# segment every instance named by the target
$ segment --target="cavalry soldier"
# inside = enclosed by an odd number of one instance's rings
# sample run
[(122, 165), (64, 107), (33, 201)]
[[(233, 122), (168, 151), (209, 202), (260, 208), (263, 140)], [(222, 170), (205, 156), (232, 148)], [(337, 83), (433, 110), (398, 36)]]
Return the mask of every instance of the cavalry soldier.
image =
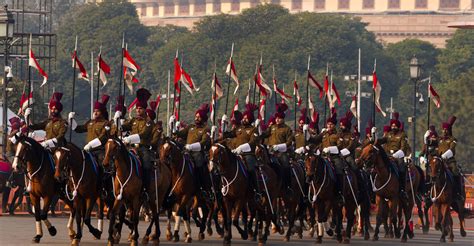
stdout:
[(130, 131), (130, 135), (122, 139), (125, 144), (131, 144), (135, 149), (142, 162), (144, 187), (147, 188), (150, 182), (150, 176), (152, 172), (154, 157), (150, 150), (152, 137), (152, 131), (154, 126), (153, 122), (148, 119), (146, 115), (147, 102), (151, 95), (149, 91), (143, 88), (136, 91), (136, 116), (130, 120), (124, 121), (123, 120), (122, 127), (124, 131)]
[(356, 166), (354, 159), (354, 153), (358, 143), (354, 135), (351, 131), (352, 122), (353, 114), (347, 111), (346, 116), (340, 119), (340, 130), (338, 142), (340, 143), (336, 144), (340, 147), (341, 151), (340, 150), (341, 155), (344, 159), (355, 172), (358, 168)]
[[(243, 114), (239, 112), (242, 117), (239, 125), (232, 123), (237, 126), (229, 132), (225, 132), (223, 137), (228, 138), (225, 142), (227, 146), (234, 146), (232, 152), (237, 155), (241, 156), (245, 163), (249, 174), (250, 182), (250, 187), (255, 193), (256, 197), (260, 197), (260, 190), (259, 186), (257, 182), (256, 168), (257, 162), (255, 155), (255, 148), (259, 141), (258, 129), (251, 124), (255, 121), (254, 112), (257, 108), (257, 106), (253, 104), (246, 104), (246, 110)], [(234, 112), (234, 117), (236, 116), (238, 111)]]
[(112, 136), (118, 136), (118, 130), (117, 126), (120, 122), (120, 120), (124, 119), (125, 116), (127, 112), (127, 109), (124, 102), (124, 97), (125, 96), (121, 95), (117, 97), (117, 103), (114, 108), (115, 112), (113, 119), (109, 122), (109, 126), (106, 126), (106, 130), (110, 130), (109, 134)]
[(424, 140), (424, 144), (422, 150), (419, 155), (419, 160), (421, 165), (425, 165), (429, 162), (428, 161), (431, 156), (436, 156), (438, 151), (439, 137), (434, 125), (433, 126), (432, 124), (426, 132), (423, 139)]
[[(163, 131), (162, 123), (163, 122), (159, 121), (154, 124), (154, 126), (152, 131), (151, 148), (152, 150), (157, 151), (159, 150), (159, 145), (161, 142)], [(146, 108), (146, 113), (149, 121), (155, 122), (156, 117), (156, 113), (157, 107), (158, 105), (156, 101), (151, 101), (150, 104), (150, 108)]]
[(285, 112), (288, 108), (287, 104), (281, 103), (276, 105), (275, 124), (271, 124), (262, 134), (263, 138), (267, 139), (267, 145), (271, 146), (271, 148), (274, 152), (274, 156), (278, 162), (280, 166), (280, 177), (283, 178), (283, 187), (290, 190), (291, 184), (291, 174), (288, 154), (287, 149), (292, 146), (293, 136), (292, 130), (289, 126), (285, 124)]
[(207, 164), (205, 153), (205, 151), (209, 150), (211, 145), (210, 130), (207, 126), (209, 108), (208, 104), (204, 104), (195, 112), (194, 124), (190, 124), (176, 133), (177, 137), (185, 140), (185, 148), (190, 154), (194, 161), (195, 167), (196, 180), (203, 194), (206, 194), (205, 190), (210, 190), (210, 185), (207, 181)]
[(60, 101), (63, 94), (58, 92), (55, 92), (49, 102), (49, 113), (50, 117), (46, 120), (40, 123), (34, 124), (28, 120), (32, 110), (30, 107), (25, 110), (25, 117), (29, 123), (29, 128), (33, 130), (46, 130), (46, 135), (45, 140), (41, 144), (43, 147), (51, 149), (52, 148), (65, 146), (66, 142), (65, 135), (67, 131), (68, 126), (68, 122), (64, 119), (61, 118), (61, 113), (63, 106)]
[(402, 123), (398, 120), (399, 116), (399, 113), (394, 111), (393, 116), (394, 118), (390, 120), (390, 131), (380, 139), (376, 141), (381, 144), (384, 144), (384, 149), (387, 153), (391, 155), (396, 162), (398, 166), (399, 174), (399, 189), (402, 196), (406, 197), (405, 187), (406, 181), (406, 166), (404, 162), (405, 155), (407, 154), (406, 151), (409, 150), (406, 134), (400, 128)]
[(93, 114), (93, 118), (87, 121), (81, 125), (77, 125), (75, 119), (75, 112), (70, 112), (68, 117), (70, 122), (72, 122), (71, 129), (78, 133), (82, 133), (87, 132), (87, 137), (86, 139), (87, 143), (84, 147), (84, 150), (89, 152), (90, 150), (96, 157), (98, 162), (101, 164), (104, 156), (104, 146), (107, 140), (107, 127), (109, 127), (108, 114), (106, 106), (110, 96), (103, 94), (101, 100), (94, 103)]
[(443, 136), (439, 140), (438, 153), (444, 161), (453, 174), (453, 176), (455, 183), (455, 191), (458, 198), (463, 200), (465, 199), (465, 195), (463, 183), (463, 178), (455, 159), (456, 138), (452, 134), (452, 127), (457, 118), (455, 116), (451, 116), (447, 122), (443, 122), (442, 125)]
[(307, 116), (307, 112), (306, 108), (302, 108), (300, 112), (301, 112), (301, 116), (298, 120), (298, 127), (295, 131), (294, 137), (295, 149), (295, 159), (304, 160), (304, 154), (306, 151), (306, 142), (309, 138), (309, 127), (310, 126), (306, 125), (310, 120)]

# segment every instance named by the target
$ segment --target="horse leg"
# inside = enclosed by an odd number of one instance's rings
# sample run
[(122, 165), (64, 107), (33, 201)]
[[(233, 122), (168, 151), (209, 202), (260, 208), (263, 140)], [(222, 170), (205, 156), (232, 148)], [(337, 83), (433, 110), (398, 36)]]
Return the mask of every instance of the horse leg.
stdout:
[(423, 211), (425, 222), (423, 229), (423, 234), (428, 234), (430, 226), (430, 217), (429, 212), (430, 208), (433, 204), (431, 200), (432, 199), (425, 199), (425, 202), (423, 207)]
[(448, 215), (450, 207), (449, 205), (445, 204), (441, 204), (441, 210), (440, 208), (441, 214), (441, 223), (442, 227), (441, 230), (442, 235), (440, 239), (440, 242), (446, 242), (446, 240), (445, 238), (448, 233), (448, 219), (449, 221)]
[[(336, 238), (339, 243), (343, 242), (342, 241), (342, 230), (343, 224), (342, 211), (342, 207), (336, 207), (337, 209), (336, 213), (335, 211), (336, 217), (335, 215), (336, 221), (336, 230), (335, 228)], [(333, 212), (334, 214), (334, 209)]]
[(185, 228), (186, 236), (185, 241), (186, 243), (190, 243), (192, 242), (191, 231), (190, 222), (189, 213), (185, 213), (183, 217), (184, 224)]
[(379, 235), (380, 226), (382, 223), (382, 217), (383, 213), (382, 208), (382, 199), (380, 196), (376, 196), (376, 204), (378, 209), (377, 210), (376, 220), (376, 224), (373, 237), (373, 241), (378, 241), (379, 237), (378, 233)]
[(151, 231), (155, 222), (156, 214), (156, 206), (154, 201), (151, 200), (154, 198), (150, 198), (149, 204), (149, 208), (152, 213), (152, 217), (147, 228), (144, 236), (142, 240), (142, 244), (146, 244), (149, 242), (150, 238)]
[(407, 242), (407, 236), (410, 234), (411, 228), (410, 228), (411, 212), (413, 208), (413, 207), (411, 202), (407, 202), (409, 203), (403, 206), (403, 212), (405, 216), (405, 224), (402, 237), (401, 240), (401, 242)]
[[(245, 236), (246, 234), (246, 238), (242, 237), (242, 239), (247, 240), (249, 235), (248, 232), (248, 215), (246, 203), (244, 203), (240, 205), (241, 207), (242, 221), (244, 233)], [(237, 216), (239, 216), (238, 214)]]
[(214, 210), (213, 215), (213, 219), (214, 221), (217, 234), (221, 237), (223, 237), (224, 234), (223, 229), (219, 222), (219, 218), (218, 216), (219, 210), (218, 208)]
[(40, 197), (31, 195), (31, 193), (30, 192), (31, 199), (34, 209), (35, 222), (36, 230), (36, 235), (33, 239), (32, 242), (35, 243), (39, 243), (43, 235), (41, 220), (41, 214)]
[(75, 232), (73, 226), (76, 210), (74, 207), (71, 207), (71, 211), (67, 225), (69, 236), (72, 241), (77, 233)]
[(120, 204), (121, 205), (119, 200), (116, 200), (113, 205), (109, 210), (108, 212), (109, 218), (109, 223), (108, 234), (109, 232), (108, 241), (108, 246), (110, 246), (114, 244), (114, 230), (116, 218), (117, 208)]
[(465, 215), (464, 202), (460, 201), (457, 201), (458, 213), (458, 217), (460, 225), (460, 234), (462, 237), (466, 237), (465, 224)]
[(343, 239), (343, 243), (345, 244), (349, 244), (350, 242), (351, 237), (352, 233), (352, 229), (355, 223), (355, 210), (358, 208), (354, 205), (356, 204), (350, 204), (350, 205), (346, 207), (346, 215), (347, 221), (345, 233), (345, 238)]
[(203, 205), (201, 209), (203, 214), (200, 227), (199, 226), (198, 240), (200, 241), (204, 240), (205, 236), (204, 232), (206, 231), (206, 227), (208, 223), (208, 218), (210, 213), (209, 209), (211, 205), (212, 207), (212, 203), (206, 204), (208, 203), (203, 202)]
[(284, 241), (287, 242), (290, 240), (291, 232), (291, 231), (294, 226), (295, 216), (296, 204), (293, 202), (289, 203), (291, 204), (287, 204), (288, 208), (289, 208), (287, 214), (288, 218), (288, 226), (286, 234), (284, 238)]
[(56, 229), (50, 222), (47, 218), (48, 212), (51, 202), (51, 201), (50, 197), (44, 197), (43, 200), (43, 208), (39, 211), (41, 211), (41, 219), (47, 228), (49, 233), (51, 236), (55, 236), (57, 234), (57, 230)]
[(391, 220), (390, 224), (391, 223), (392, 224), (394, 233), (396, 238), (400, 238), (401, 236), (400, 226), (398, 224), (398, 205), (399, 201), (397, 200), (389, 200), (388, 204), (389, 208), (389, 212)]
[(132, 205), (131, 207), (132, 211), (131, 216), (131, 221), (133, 225), (133, 233), (132, 240), (130, 245), (133, 246), (139, 245), (138, 244), (139, 233), (138, 228), (139, 219), (140, 207), (140, 200), (138, 197), (134, 197), (136, 198), (132, 201)]
[(97, 228), (101, 233), (103, 231), (103, 227), (104, 209), (104, 201), (103, 199), (99, 197), (98, 200), (98, 206), (97, 217), (98, 221)]
[(72, 241), (71, 245), (79, 245), (80, 242), (82, 237), (82, 227), (83, 209), (84, 204), (83, 203), (83, 199), (80, 197), (76, 197), (74, 200), (74, 206), (76, 210), (75, 216), (76, 224), (76, 233)]
[(166, 239), (169, 241), (171, 241), (172, 237), (171, 226), (171, 218), (173, 217), (172, 214), (172, 209), (168, 209), (167, 211), (167, 215), (166, 232)]
[(97, 239), (100, 239), (101, 237), (102, 232), (96, 228), (93, 227), (91, 223), (91, 217), (92, 211), (94, 207), (96, 199), (87, 198), (84, 202), (85, 202), (85, 214), (83, 215), (84, 217), (84, 223), (88, 228), (89, 232)]
[(174, 213), (175, 223), (174, 228), (174, 232), (172, 237), (174, 242), (179, 242), (179, 235), (180, 225), (181, 219), (180, 212), (178, 209), (178, 211)]
[(223, 243), (225, 245), (230, 245), (231, 243), (231, 229), (232, 231), (231, 224), (231, 219), (232, 221), (231, 212), (231, 207), (229, 203), (231, 202), (225, 199), (222, 208), (223, 226), (224, 230)]

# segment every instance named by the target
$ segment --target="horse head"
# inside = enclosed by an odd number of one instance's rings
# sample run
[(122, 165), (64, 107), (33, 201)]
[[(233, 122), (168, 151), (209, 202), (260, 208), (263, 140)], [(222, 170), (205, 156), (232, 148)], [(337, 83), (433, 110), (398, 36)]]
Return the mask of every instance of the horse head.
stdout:
[(270, 154), (267, 148), (264, 144), (257, 144), (255, 150), (255, 156), (258, 162), (262, 164), (267, 164), (269, 161), (269, 154)]
[(227, 153), (228, 148), (219, 143), (214, 143), (216, 144), (213, 144), (209, 151), (209, 159), (208, 168), (210, 172), (215, 172), (220, 173), (222, 170), (224, 162), (225, 162), (223, 158)]
[(315, 154), (311, 152), (312, 153), (307, 153), (305, 160), (305, 164), (306, 182), (309, 183), (310, 183), (312, 179), (313, 179), (316, 172), (318, 158)]
[(17, 138), (17, 144), (14, 159), (12, 164), (12, 168), (16, 171), (20, 169), (25, 168), (26, 163), (29, 162), (41, 161), (38, 152), (40, 151), (44, 151), (43, 147), (33, 139), (23, 135)]
[(430, 174), (431, 180), (432, 182), (436, 182), (445, 171), (445, 166), (442, 160), (439, 156), (433, 156), (429, 161), (430, 171), (431, 169), (429, 176)]
[(376, 163), (377, 155), (379, 152), (381, 147), (374, 144), (367, 144), (367, 145), (363, 147), (358, 158), (357, 157), (355, 161), (358, 166), (363, 166), (370, 167), (374, 165)]
[(67, 148), (63, 147), (61, 147), (56, 149), (53, 156), (54, 158), (55, 165), (55, 169), (54, 178), (58, 181), (62, 182), (68, 179), (69, 166), (68, 162), (69, 163), (72, 158), (71, 157), (71, 150)]
[(105, 145), (105, 154), (104, 158), (103, 163), (102, 163), (105, 168), (108, 168), (110, 164), (110, 161), (115, 159), (120, 156), (121, 152), (125, 146), (121, 140), (119, 138), (113, 137), (114, 138), (109, 138)]
[(163, 144), (161, 144), (159, 152), (159, 162), (165, 164), (171, 167), (173, 160), (177, 158), (175, 156), (180, 154), (180, 148), (176, 142), (167, 136), (163, 141)]

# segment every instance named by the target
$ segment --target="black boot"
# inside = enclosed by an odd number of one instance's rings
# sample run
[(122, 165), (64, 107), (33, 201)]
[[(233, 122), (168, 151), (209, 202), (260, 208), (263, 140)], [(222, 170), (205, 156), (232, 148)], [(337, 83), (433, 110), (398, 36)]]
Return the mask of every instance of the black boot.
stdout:
[(344, 175), (342, 174), (336, 174), (336, 192), (337, 192), (336, 197), (336, 201), (341, 207), (344, 203), (343, 190), (343, 181)]
[(249, 171), (250, 187), (251, 191), (253, 191), (255, 195), (255, 199), (258, 204), (260, 202), (262, 198), (262, 194), (260, 190), (260, 186), (258, 184), (257, 180), (256, 171), (255, 170), (253, 171)]
[(291, 168), (289, 167), (284, 167), (283, 169), (284, 187), (287, 192), (291, 192), (292, 191), (291, 184)]
[(399, 190), (401, 198), (402, 199), (407, 199), (408, 197), (405, 189), (406, 181), (406, 173), (404, 169), (405, 168), (401, 168), (399, 174)]
[(456, 175), (454, 176), (453, 176), (455, 184), (454, 187), (455, 187), (455, 191), (456, 197), (455, 199), (463, 201), (465, 198), (463, 190), (462, 177), (461, 175)]

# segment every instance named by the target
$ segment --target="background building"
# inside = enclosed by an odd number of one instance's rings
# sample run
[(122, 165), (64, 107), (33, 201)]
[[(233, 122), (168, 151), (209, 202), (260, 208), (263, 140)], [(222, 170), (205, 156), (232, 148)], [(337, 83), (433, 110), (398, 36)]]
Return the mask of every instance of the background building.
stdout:
[[(172, 24), (191, 28), (196, 21), (205, 16), (214, 15), (222, 13), (229, 14), (237, 14), (246, 9), (262, 4), (269, 3), (278, 4), (288, 9), (293, 13), (305, 11), (323, 13), (333, 13), (348, 14), (360, 17), (362, 21), (368, 23), (367, 29), (374, 32), (379, 39), (387, 43), (397, 42), (409, 38), (415, 38), (428, 41), (439, 47), (444, 47), (446, 39), (450, 38), (455, 30), (447, 27), (447, 23), (457, 20), (464, 15), (469, 15), (473, 13), (474, 0), (128, 0), (137, 6), (137, 12), (142, 22), (148, 26)], [(89, 0), (89, 2), (99, 2), (102, 0)]]

